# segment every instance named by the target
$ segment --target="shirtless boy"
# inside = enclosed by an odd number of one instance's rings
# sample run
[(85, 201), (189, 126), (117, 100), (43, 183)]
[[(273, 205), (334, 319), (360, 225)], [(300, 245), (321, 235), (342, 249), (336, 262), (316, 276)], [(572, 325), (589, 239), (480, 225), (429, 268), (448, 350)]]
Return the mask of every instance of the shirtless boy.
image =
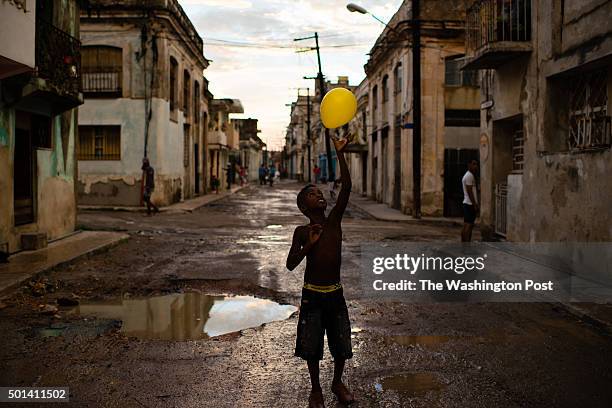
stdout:
[(308, 225), (297, 227), (294, 233), (292, 244), (286, 263), (288, 269), (292, 270), (300, 264), (303, 259), (307, 259), (297, 333), (295, 355), (307, 361), (312, 388), (309, 398), (309, 407), (324, 407), (324, 401), (319, 379), (319, 362), (323, 356), (324, 336), (327, 332), (328, 345), (334, 360), (334, 374), (331, 389), (341, 403), (348, 404), (354, 402), (354, 397), (342, 381), (342, 376), (346, 359), (352, 358), (349, 316), (340, 281), (342, 231), (341, 226), (342, 217), (348, 202), (351, 189), (351, 179), (343, 151), (348, 140), (333, 139), (340, 165), (342, 186), (336, 204), (326, 218), (325, 213), (327, 203), (319, 189), (311, 184), (303, 188), (297, 196), (297, 206), (310, 221)]

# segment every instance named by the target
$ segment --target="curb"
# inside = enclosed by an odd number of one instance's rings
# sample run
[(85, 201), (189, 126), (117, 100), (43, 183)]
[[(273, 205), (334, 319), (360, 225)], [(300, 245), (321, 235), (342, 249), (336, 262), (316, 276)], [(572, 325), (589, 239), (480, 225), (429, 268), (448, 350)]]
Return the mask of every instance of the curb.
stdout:
[[(218, 200), (233, 194), (241, 190), (247, 186), (242, 186), (225, 193), (217, 194), (209, 194), (184, 201), (175, 203), (168, 206), (158, 208), (160, 213), (171, 212), (184, 212), (189, 213)], [(78, 211), (110, 211), (123, 212), (146, 213), (146, 208), (144, 207), (115, 206), (89, 205), (79, 205), (77, 207)], [(174, 207), (205, 196), (212, 196), (209, 200), (193, 208), (187, 208), (183, 209), (179, 208), (172, 208)]]
[(416, 224), (436, 226), (445, 226), (449, 227), (462, 226), (462, 222), (458, 221), (443, 219), (438, 220), (432, 219), (414, 219), (392, 220), (378, 217), (373, 214), (358, 203), (349, 200), (349, 204), (357, 208), (361, 211), (367, 214), (376, 220), (380, 221), (391, 222), (397, 222), (409, 224)]
[(105, 252), (117, 246), (126, 242), (130, 239), (130, 235), (124, 234), (124, 236), (115, 241), (100, 245), (80, 254), (78, 254), (73, 257), (44, 268), (35, 272), (26, 278), (0, 289), (0, 295), (5, 295), (9, 292), (14, 290), (21, 286), (25, 283), (40, 276), (49, 271), (55, 268), (67, 265), (77, 260)]
[(609, 335), (612, 334), (612, 324), (604, 320), (598, 318), (589, 312), (577, 306), (570, 303), (563, 303), (559, 302), (553, 304), (558, 306), (570, 314), (604, 332)]

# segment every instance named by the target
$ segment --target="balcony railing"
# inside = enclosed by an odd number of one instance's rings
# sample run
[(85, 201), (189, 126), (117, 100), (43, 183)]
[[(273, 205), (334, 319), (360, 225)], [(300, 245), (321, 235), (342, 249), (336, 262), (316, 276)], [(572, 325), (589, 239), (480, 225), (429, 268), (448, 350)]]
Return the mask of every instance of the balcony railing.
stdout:
[(122, 67), (95, 67), (93, 68), (83, 68), (82, 78), (83, 84), (83, 92), (89, 96), (101, 95), (108, 96), (121, 96), (122, 88)]
[(530, 45), (524, 45), (531, 41), (532, 30), (531, 17), (531, 0), (479, 0), (473, 4), (467, 13), (466, 33), (467, 53), (471, 58), (466, 67), (473, 63), (475, 59), (482, 59), (481, 64), (469, 68), (493, 68), (513, 53), (531, 51)]
[(467, 19), (468, 49), (472, 50), (476, 50), (489, 43), (504, 41), (531, 41), (531, 0), (482, 0), (477, 2), (469, 9)]
[(75, 95), (81, 92), (81, 70), (80, 41), (49, 23), (41, 19), (36, 22), (36, 64), (39, 77), (47, 80), (50, 85), (62, 92)]

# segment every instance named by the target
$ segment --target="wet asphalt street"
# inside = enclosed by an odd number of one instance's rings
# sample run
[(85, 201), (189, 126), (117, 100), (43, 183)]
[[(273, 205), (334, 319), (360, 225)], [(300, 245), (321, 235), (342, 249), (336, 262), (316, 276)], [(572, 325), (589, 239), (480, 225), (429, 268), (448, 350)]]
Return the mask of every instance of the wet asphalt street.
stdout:
[[(70, 386), (71, 406), (148, 407), (306, 407), (310, 383), (304, 362), (292, 356), (304, 265), (289, 273), (284, 266), (294, 227), (306, 222), (294, 203), (299, 184), (285, 183), (271, 187), (251, 186), (191, 213), (165, 213), (152, 217), (130, 212), (85, 212), (78, 217), (81, 228), (128, 231), (131, 240), (111, 250), (58, 267), (33, 286), (26, 285), (3, 298), (0, 313), (0, 386)], [(376, 221), (350, 205), (343, 223), (343, 283), (353, 327), (354, 358), (347, 363), (345, 381), (355, 393), (361, 407), (612, 407), (612, 337), (553, 304), (448, 304), (420, 305), (375, 301), (360, 296), (359, 245), (373, 241), (458, 241), (459, 227), (397, 223)], [(339, 406), (329, 391), (333, 364), (327, 349), (321, 371), (327, 406)], [(53, 304), (78, 299), (79, 305), (43, 311), (41, 305)]]

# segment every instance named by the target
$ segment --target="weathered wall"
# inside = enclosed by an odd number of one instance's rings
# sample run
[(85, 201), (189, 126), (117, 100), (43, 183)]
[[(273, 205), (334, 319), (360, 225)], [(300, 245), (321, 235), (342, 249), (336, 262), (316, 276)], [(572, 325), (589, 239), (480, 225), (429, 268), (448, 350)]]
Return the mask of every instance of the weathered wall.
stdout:
[(35, 149), (35, 172), (34, 223), (15, 227), (13, 208), (13, 191), (14, 187), (13, 170), (15, 114), (14, 109), (4, 108), (0, 110), (0, 243), (8, 242), (10, 253), (21, 249), (20, 234), (33, 231), (46, 232), (48, 239), (55, 239), (73, 231), (76, 223), (76, 203), (74, 189), (76, 117), (76, 109), (52, 118), (52, 149)]
[(32, 68), (35, 66), (35, 26), (36, 4), (36, 0), (26, 0), (26, 10), (20, 9), (10, 2), (4, 1), (0, 2), (0, 48), (2, 56)]
[[(578, 2), (554, 2), (552, 9), (548, 1), (533, 1), (533, 26), (533, 50), (530, 55), (502, 66), (494, 73), (492, 98), (495, 104), (491, 110), (482, 114), (482, 129), (490, 138), (489, 159), (481, 165), (482, 187), (482, 219), (485, 229), (494, 223), (493, 185), (503, 177), (494, 159), (507, 154), (508, 146), (500, 137), (501, 133), (493, 124), (493, 120), (523, 114), (525, 138), (525, 162), (522, 174), (508, 174), (508, 239), (515, 241), (548, 242), (565, 241), (609, 241), (612, 237), (612, 186), (609, 181), (612, 170), (612, 154), (610, 149), (569, 153), (559, 141), (551, 140), (561, 135), (552, 131), (561, 106), (550, 80), (552, 76), (594, 61), (608, 68), (608, 113), (611, 109), (612, 71), (610, 60), (612, 53), (612, 37), (609, 32), (609, 18), (612, 2), (598, 0)], [(573, 83), (568, 78), (558, 83), (561, 89), (567, 89)], [(566, 8), (561, 12), (562, 4)]]

